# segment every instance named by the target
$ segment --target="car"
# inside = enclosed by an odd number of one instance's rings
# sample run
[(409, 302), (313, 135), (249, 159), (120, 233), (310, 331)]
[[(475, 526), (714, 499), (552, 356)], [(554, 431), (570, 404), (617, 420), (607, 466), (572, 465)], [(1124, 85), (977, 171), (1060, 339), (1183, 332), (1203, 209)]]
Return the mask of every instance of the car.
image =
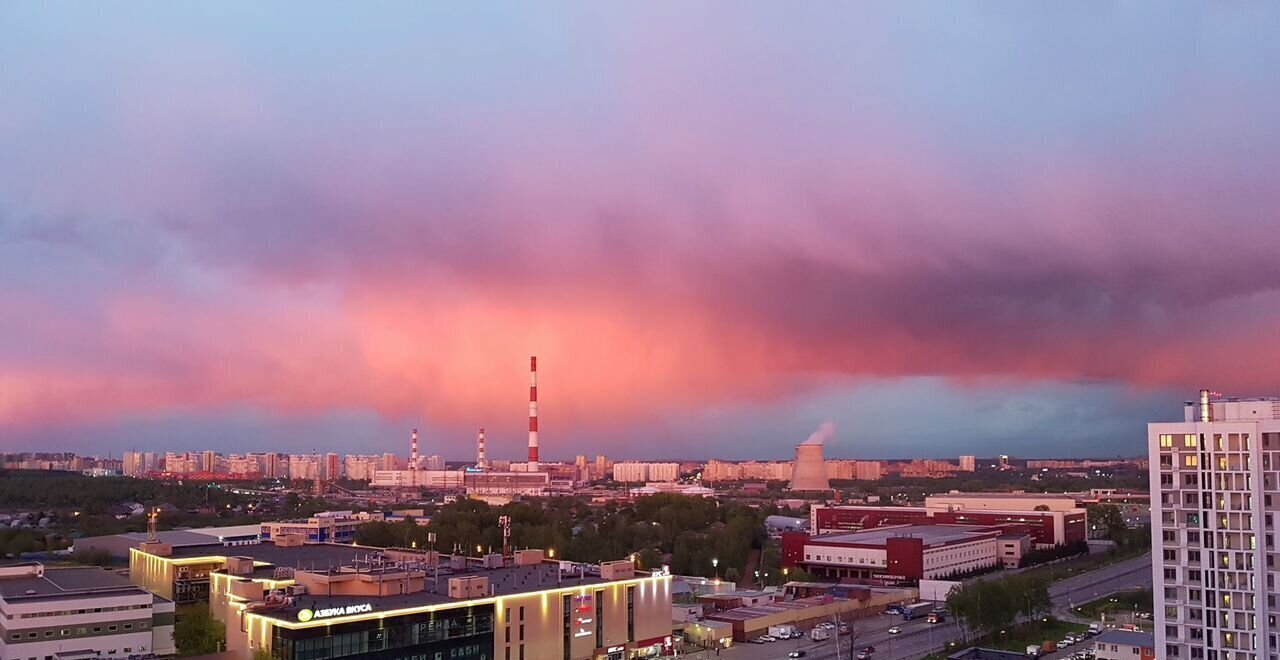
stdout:
[(806, 656), (807, 652), (803, 650), (794, 650), (789, 653), (787, 657), (790, 658), (801, 658)]
[(887, 632), (891, 635), (899, 634), (903, 631), (899, 626), (894, 626), (889, 628)]
[(863, 653), (870, 654), (874, 653), (876, 649), (873, 645), (869, 645), (862, 648), (861, 651)]
[(765, 642), (770, 642), (777, 641), (777, 638), (767, 634), (757, 638)]
[(757, 637), (758, 638), (754, 638), (747, 640), (751, 643), (758, 644), (764, 644), (765, 642), (766, 641), (761, 638)]
[(857, 656), (857, 660), (872, 660), (872, 654), (864, 652), (860, 652)]
[(1061, 640), (1057, 644), (1059, 648), (1063, 648), (1071, 646), (1075, 642), (1069, 638), (1065, 638)]

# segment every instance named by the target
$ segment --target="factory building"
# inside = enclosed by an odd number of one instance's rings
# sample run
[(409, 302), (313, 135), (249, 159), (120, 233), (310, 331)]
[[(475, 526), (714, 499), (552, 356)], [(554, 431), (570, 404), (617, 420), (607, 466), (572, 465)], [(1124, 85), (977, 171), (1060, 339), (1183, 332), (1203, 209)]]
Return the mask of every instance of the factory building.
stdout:
[(800, 567), (813, 575), (836, 580), (881, 580), (890, 583), (949, 577), (995, 567), (1003, 564), (1001, 539), (1007, 532), (999, 527), (930, 524), (893, 526), (850, 532), (839, 532), (812, 536), (803, 532), (785, 532), (782, 536), (783, 567)]
[(136, 586), (112, 572), (98, 568), (48, 568), (37, 562), (0, 566), (0, 658), (19, 660), (39, 658), (48, 659), (126, 658), (151, 655), (165, 656), (174, 654), (174, 603)]
[(810, 514), (810, 529), (817, 534), (840, 531), (854, 531), (894, 525), (936, 524), (999, 525), (1023, 525), (1037, 547), (1042, 548), (1085, 541), (1087, 534), (1086, 511), (1070, 496), (1005, 493), (955, 493), (947, 495), (926, 497), (925, 506), (909, 507), (813, 505)]
[(134, 550), (134, 581), (140, 584), (162, 584), (174, 573), (169, 567), (201, 563), (209, 569), (211, 612), (226, 625), (228, 653), (246, 659), (265, 654), (279, 660), (326, 660), (330, 658), (491, 660), (556, 658), (621, 660), (654, 656), (672, 651), (671, 576), (637, 572), (630, 561), (609, 562), (596, 566), (573, 565), (567, 570), (538, 549), (471, 557), (413, 550), (380, 550), (333, 544), (302, 544), (299, 538), (285, 536), (272, 542), (238, 549), (236, 556), (197, 556), (192, 548), (154, 555), (145, 548)]

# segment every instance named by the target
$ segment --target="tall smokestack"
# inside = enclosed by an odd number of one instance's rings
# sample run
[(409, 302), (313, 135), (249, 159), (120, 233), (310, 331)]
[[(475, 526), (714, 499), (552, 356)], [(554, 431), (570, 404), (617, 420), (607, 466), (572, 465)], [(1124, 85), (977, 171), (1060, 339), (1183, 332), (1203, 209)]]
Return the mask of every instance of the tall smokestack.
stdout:
[(538, 471), (539, 463), (537, 408), (537, 389), (536, 356), (532, 356), (530, 364), (531, 374), (529, 417), (528, 462), (530, 471)]
[(415, 427), (412, 431), (411, 440), (411, 448), (409, 469), (412, 471), (416, 471), (418, 466), (419, 448), (418, 431)]
[(477, 468), (482, 469), (488, 468), (486, 456), (485, 435), (484, 429), (482, 426), (479, 430), (478, 441), (478, 453)]

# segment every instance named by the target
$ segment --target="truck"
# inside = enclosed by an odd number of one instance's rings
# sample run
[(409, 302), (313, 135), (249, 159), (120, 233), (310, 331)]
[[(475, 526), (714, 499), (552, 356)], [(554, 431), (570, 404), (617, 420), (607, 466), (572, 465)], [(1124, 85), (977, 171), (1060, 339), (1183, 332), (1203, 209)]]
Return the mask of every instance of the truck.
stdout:
[(788, 639), (798, 634), (798, 630), (796, 626), (792, 624), (782, 624), (780, 625), (772, 625), (768, 627), (768, 634), (773, 637), (780, 639)]
[(810, 638), (814, 641), (824, 641), (830, 639), (830, 633), (825, 628), (813, 628), (809, 634)]
[(933, 624), (945, 622), (945, 611), (933, 610), (927, 616), (926, 623)]
[(1090, 624), (1088, 629), (1089, 633), (1095, 635), (1100, 633), (1104, 630), (1102, 624), (1094, 622)]
[(933, 610), (933, 604), (926, 602), (917, 602), (902, 607), (902, 615), (904, 620), (912, 620), (925, 615)]
[(1025, 652), (1026, 657), (1039, 657), (1041, 654), (1041, 650), (1040, 646), (1036, 645), (1027, 645)]

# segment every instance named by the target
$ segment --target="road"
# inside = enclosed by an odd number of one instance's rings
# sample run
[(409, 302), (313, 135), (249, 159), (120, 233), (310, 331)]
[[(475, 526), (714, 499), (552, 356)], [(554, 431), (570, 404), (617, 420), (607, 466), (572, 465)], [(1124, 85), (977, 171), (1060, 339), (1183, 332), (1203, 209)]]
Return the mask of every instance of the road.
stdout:
[(1147, 554), (1136, 558), (1116, 563), (1091, 572), (1069, 578), (1053, 584), (1050, 589), (1050, 594), (1053, 600), (1056, 614), (1065, 619), (1078, 620), (1076, 616), (1067, 614), (1070, 608), (1119, 592), (1142, 588), (1149, 590), (1152, 586), (1152, 572), (1151, 555)]
[[(961, 636), (958, 626), (951, 620), (938, 624), (926, 624), (923, 618), (905, 622), (899, 616), (882, 615), (856, 621), (854, 646), (859, 649), (868, 645), (876, 647), (875, 660), (916, 660), (941, 649), (950, 641), (958, 641)], [(1152, 587), (1151, 558), (1148, 554), (1054, 583), (1049, 589), (1056, 615), (1065, 620), (1080, 620), (1069, 613), (1071, 607), (1121, 591)], [(816, 660), (836, 660), (836, 639), (814, 642), (808, 638), (760, 644), (740, 643), (716, 656), (730, 660), (773, 660), (785, 658), (790, 651), (799, 649), (806, 652), (805, 658)], [(841, 637), (843, 658), (849, 658), (849, 637)], [(887, 630), (895, 625), (901, 628), (901, 634), (889, 635)], [(696, 658), (709, 657), (697, 653)]]

